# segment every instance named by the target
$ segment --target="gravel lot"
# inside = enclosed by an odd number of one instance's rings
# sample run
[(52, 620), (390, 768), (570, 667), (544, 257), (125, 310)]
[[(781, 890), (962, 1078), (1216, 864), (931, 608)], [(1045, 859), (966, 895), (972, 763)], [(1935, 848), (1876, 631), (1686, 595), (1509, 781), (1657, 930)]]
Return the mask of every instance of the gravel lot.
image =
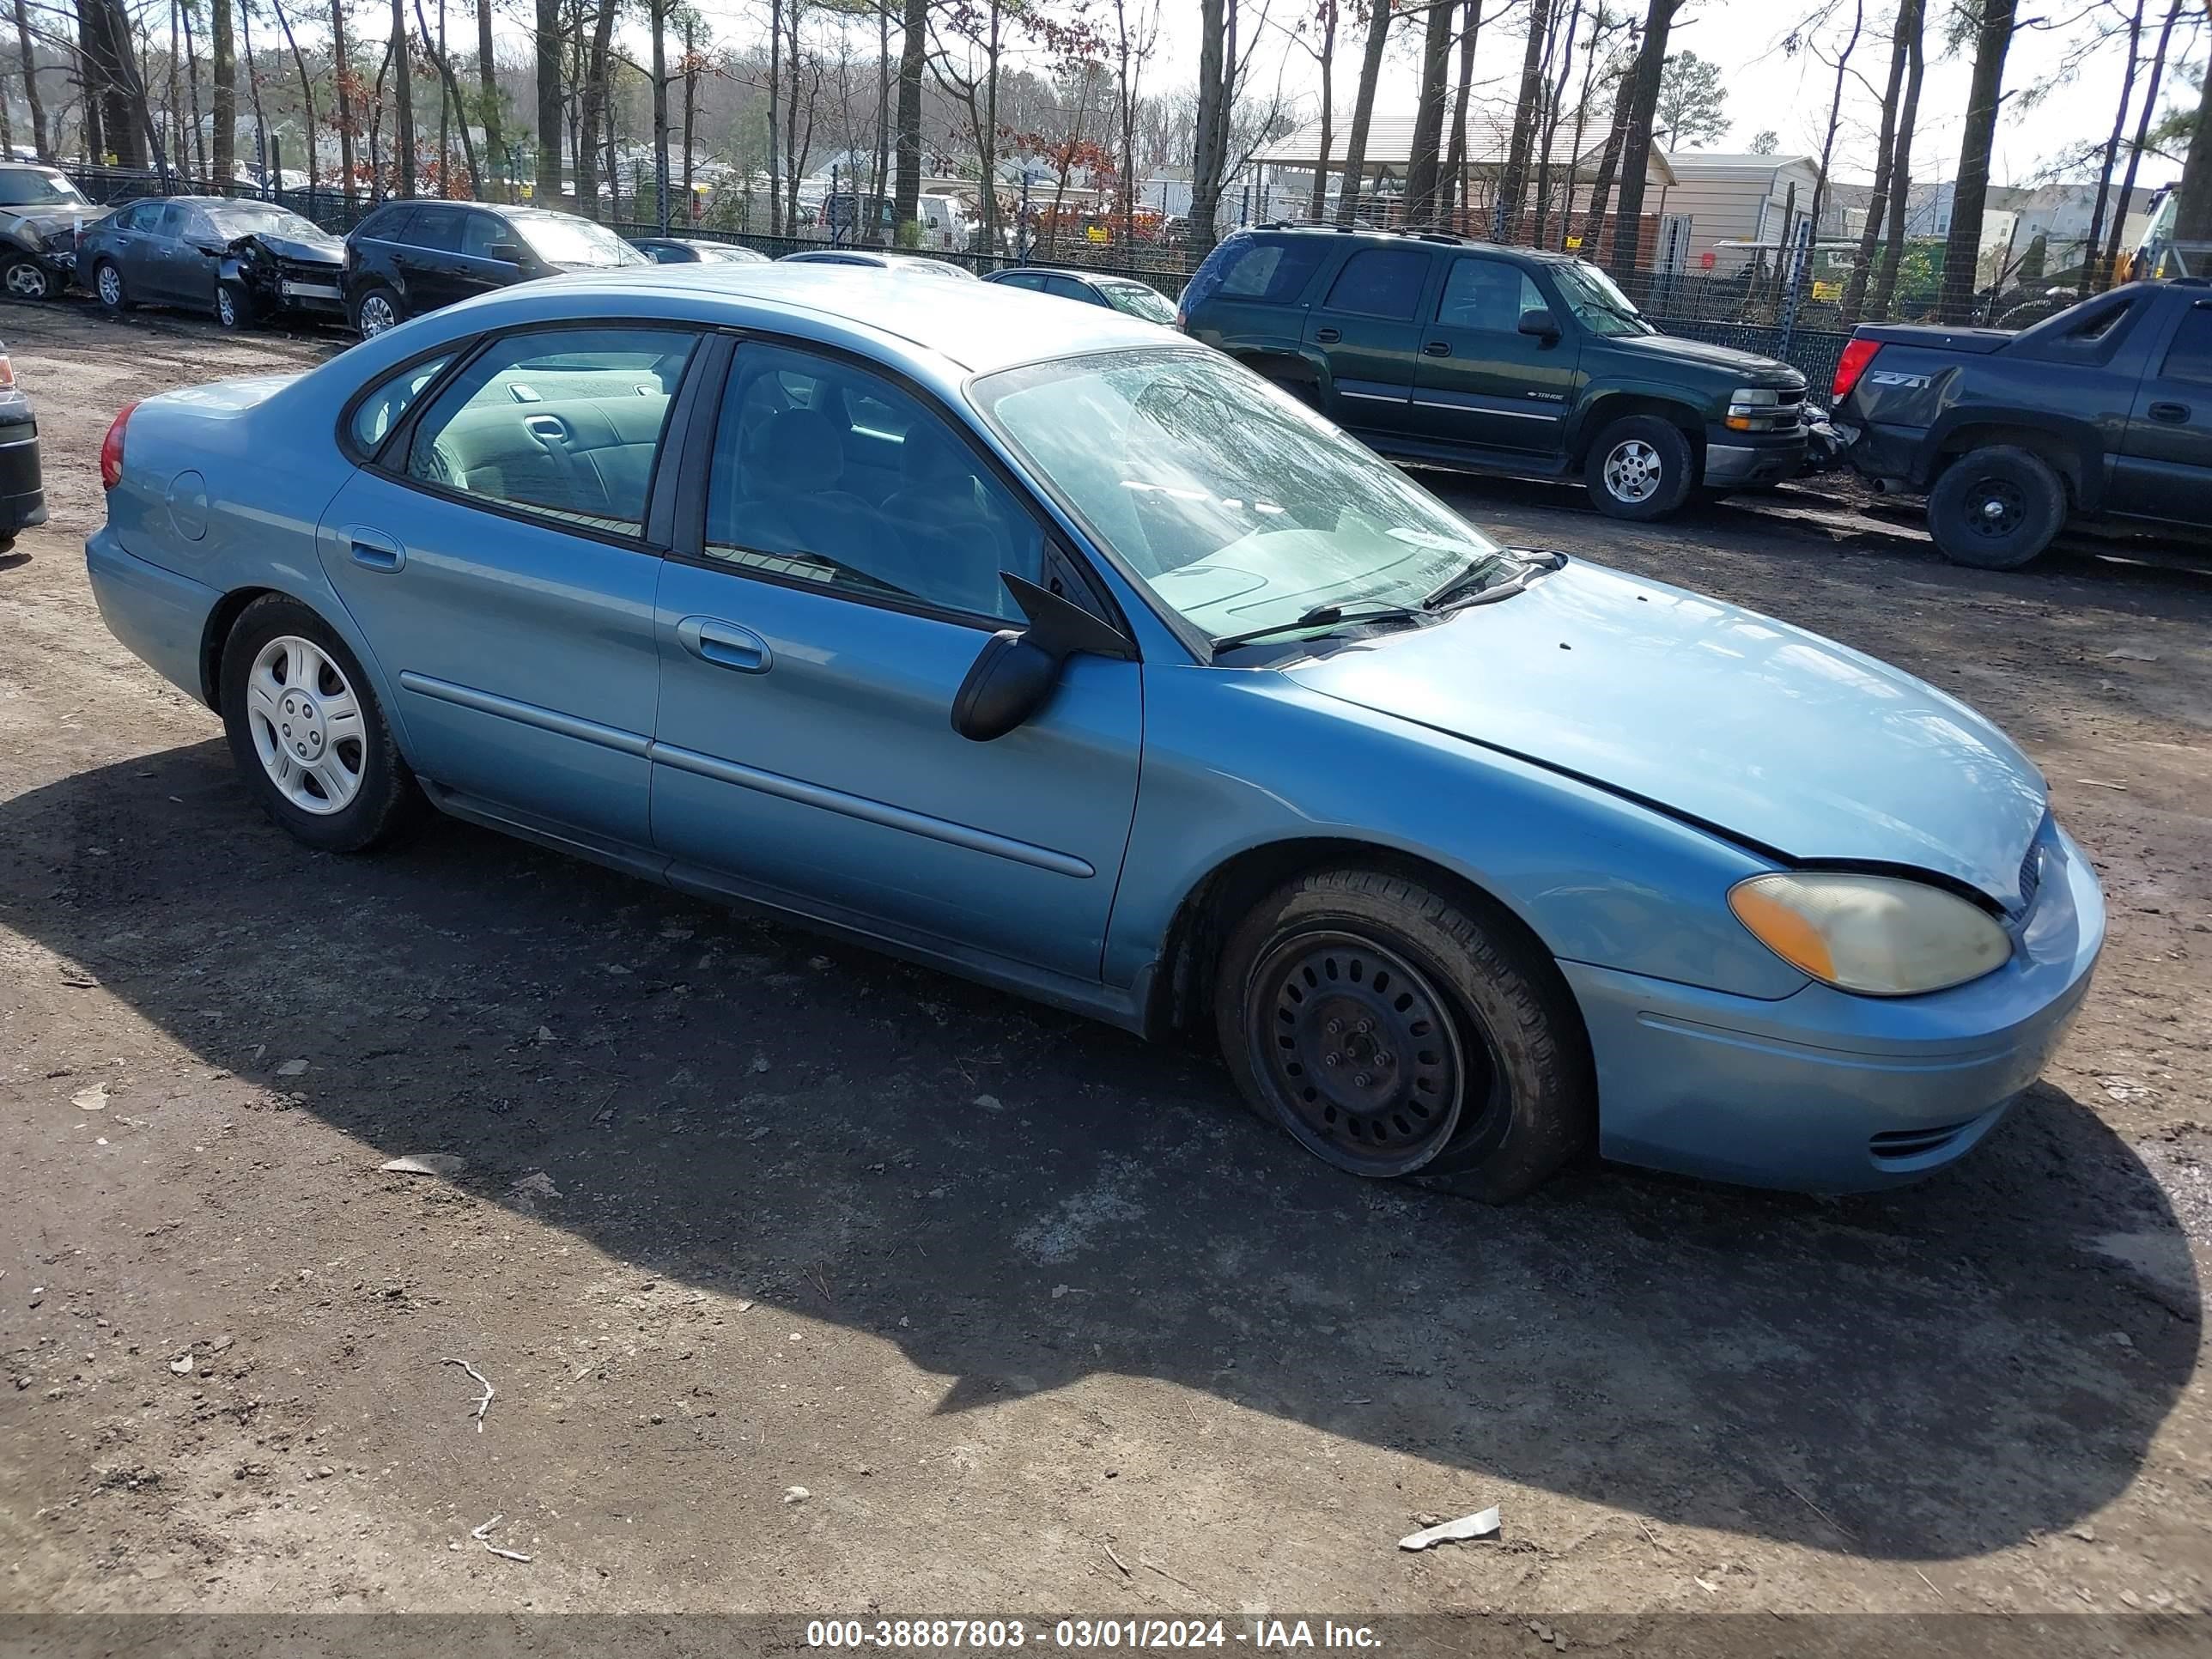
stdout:
[[(1946, 568), (1906, 517), (1869, 520), (1796, 491), (1643, 530), (1596, 519), (1565, 490), (1496, 484), (1452, 492), (1484, 527), (1698, 587), (1838, 636), (1958, 691), (2024, 743), (2106, 879), (2113, 937), (2087, 1013), (2044, 1083), (1965, 1167), (1899, 1196), (1823, 1204), (1586, 1169), (1503, 1211), (1335, 1177), (1236, 1108), (1214, 1064), (448, 823), (372, 861), (313, 856), (264, 822), (236, 783), (214, 720), (130, 659), (100, 624), (79, 549), (99, 513), (98, 438), (122, 401), (185, 382), (312, 364), (336, 337), (227, 338), (193, 319), (4, 306), (0, 327), (41, 416), (53, 522), (0, 559), (0, 1610), (714, 1610), (854, 1613), (2212, 1609), (2212, 1404), (2198, 1376), (2212, 1154), (2212, 576), (2074, 553), (2008, 577)], [(1496, 1503), (1503, 1540), (1401, 1553), (1401, 1533)], [(387, 1157), (436, 1151), (468, 1160), (453, 1180), (379, 1172)]]

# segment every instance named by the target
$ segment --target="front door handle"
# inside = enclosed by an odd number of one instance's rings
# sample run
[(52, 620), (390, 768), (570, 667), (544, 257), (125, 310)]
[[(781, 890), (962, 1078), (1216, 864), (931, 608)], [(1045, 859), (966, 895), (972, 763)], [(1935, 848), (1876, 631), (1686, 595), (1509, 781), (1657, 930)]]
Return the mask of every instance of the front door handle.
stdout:
[(1426, 342), (1422, 348), (1424, 354), (1435, 357), (1448, 357), (1451, 353), (1451, 348), (1448, 342), (1439, 340)]
[(2162, 422), (2177, 424), (2185, 423), (2189, 420), (2191, 412), (2189, 405), (2172, 402), (2157, 402), (2149, 405), (2148, 412), (2150, 418)]
[(742, 672), (758, 673), (768, 672), (773, 662), (769, 647), (760, 635), (741, 626), (711, 617), (694, 617), (684, 619), (676, 629), (677, 638), (684, 649), (707, 664)]
[(1340, 331), (1333, 327), (1322, 327), (1316, 330), (1315, 337), (1316, 342), (1323, 344), (1338, 343), (1342, 338)]
[(404, 568), (406, 553), (399, 542), (384, 533), (365, 526), (350, 526), (343, 532), (353, 562), (366, 568), (381, 573), (393, 573)]

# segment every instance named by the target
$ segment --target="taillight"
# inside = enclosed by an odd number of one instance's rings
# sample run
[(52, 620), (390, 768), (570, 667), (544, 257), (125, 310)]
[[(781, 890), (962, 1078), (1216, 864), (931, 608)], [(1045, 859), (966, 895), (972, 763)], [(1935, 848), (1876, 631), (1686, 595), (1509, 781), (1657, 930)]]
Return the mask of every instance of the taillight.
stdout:
[(10, 358), (3, 352), (0, 352), (0, 390), (13, 390), (15, 386), (15, 379)]
[(1881, 348), (1878, 341), (1854, 338), (1846, 343), (1841, 354), (1832, 385), (1832, 405), (1840, 405), (1850, 394), (1866, 369)]
[(102, 441), (100, 455), (100, 474), (104, 489), (111, 490), (120, 484), (123, 467), (125, 434), (127, 422), (137, 404), (136, 399), (122, 408), (114, 418)]

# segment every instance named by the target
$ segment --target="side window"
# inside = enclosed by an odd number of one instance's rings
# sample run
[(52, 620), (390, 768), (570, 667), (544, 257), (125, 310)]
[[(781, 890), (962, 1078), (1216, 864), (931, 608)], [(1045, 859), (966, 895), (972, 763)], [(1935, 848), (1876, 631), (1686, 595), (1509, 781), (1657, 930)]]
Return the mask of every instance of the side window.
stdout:
[(1321, 261), (1327, 245), (1319, 237), (1291, 241), (1251, 242), (1234, 252), (1219, 279), (1218, 292), (1222, 296), (1275, 303), (1294, 303)]
[(1015, 271), (1000, 279), (1003, 285), (1030, 291), (1042, 291), (1044, 281), (1042, 273), (1032, 271)]
[(412, 208), (401, 208), (391, 211), (374, 221), (363, 229), (363, 235), (376, 240), (403, 243), (408, 240), (415, 213)]
[(451, 360), (451, 353), (404, 368), (377, 386), (356, 406), (349, 423), (349, 433), (357, 453), (370, 456), (399, 422), (421, 392), (435, 379)]
[(1051, 276), (1047, 278), (1047, 291), (1057, 296), (1094, 304), (1098, 302), (1092, 290), (1083, 283), (1065, 276)]
[(510, 239), (505, 222), (490, 214), (470, 213), (465, 216), (465, 226), (461, 252), (471, 257), (489, 258), (491, 244)]
[(404, 467), (408, 477), (586, 529), (632, 536), (641, 535), (650, 485), (673, 395), (696, 340), (690, 332), (667, 329), (549, 328), (520, 331), (495, 341), (443, 390), (415, 428)]
[(1355, 253), (1340, 272), (1329, 291), (1325, 308), (1397, 320), (1413, 320), (1427, 276), (1431, 256), (1422, 251), (1402, 248), (1369, 248)]
[(1550, 308), (1531, 278), (1517, 267), (1493, 258), (1464, 257), (1452, 261), (1439, 301), (1437, 319), (1441, 325), (1509, 333), (1516, 331), (1522, 312)]
[(460, 210), (447, 208), (417, 209), (414, 216), (411, 233), (407, 240), (415, 246), (426, 250), (442, 252), (459, 252), (461, 243), (464, 215)]
[(2184, 316), (2166, 354), (2162, 371), (2166, 378), (2212, 386), (2212, 304), (2201, 301), (2193, 304)]
[(746, 572), (872, 598), (913, 601), (931, 608), (1010, 619), (1020, 614), (999, 579), (1001, 570), (1042, 581), (1044, 544), (1038, 523), (943, 416), (885, 378), (840, 362), (762, 345), (740, 349), (726, 389), (709, 480), (704, 548), (708, 557)]
[(232, 239), (219, 232), (213, 222), (204, 211), (195, 209), (184, 211), (177, 233), (179, 237), (191, 243), (221, 246)]
[(173, 240), (183, 237), (188, 210), (176, 204), (167, 204), (161, 208), (153, 226), (154, 233), (163, 240)]

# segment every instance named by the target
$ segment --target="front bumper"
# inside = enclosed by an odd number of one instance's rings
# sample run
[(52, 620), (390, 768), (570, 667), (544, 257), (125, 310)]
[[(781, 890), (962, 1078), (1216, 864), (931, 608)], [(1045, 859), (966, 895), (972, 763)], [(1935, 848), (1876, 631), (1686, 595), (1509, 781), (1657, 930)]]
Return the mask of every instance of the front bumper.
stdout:
[(1963, 1156), (1994, 1127), (2014, 1097), (2033, 1082), (2060, 1042), (2087, 992), (2105, 933), (2104, 905), (2093, 869), (2071, 838), (2046, 821), (2042, 884), (2007, 966), (1968, 984), (1929, 995), (1890, 1000), (1863, 998), (1813, 984), (1781, 1000), (1762, 1001), (1563, 961), (1589, 1030), (1599, 1079), (1601, 1152), (1623, 1162), (1750, 1185), (1825, 1193), (1866, 1192), (1913, 1182)]
[(1769, 435), (1738, 434), (1723, 428), (1709, 428), (1702, 481), (1707, 488), (1739, 489), (1784, 481), (1803, 471), (1807, 454), (1807, 438), (1802, 425), (1790, 431)]

